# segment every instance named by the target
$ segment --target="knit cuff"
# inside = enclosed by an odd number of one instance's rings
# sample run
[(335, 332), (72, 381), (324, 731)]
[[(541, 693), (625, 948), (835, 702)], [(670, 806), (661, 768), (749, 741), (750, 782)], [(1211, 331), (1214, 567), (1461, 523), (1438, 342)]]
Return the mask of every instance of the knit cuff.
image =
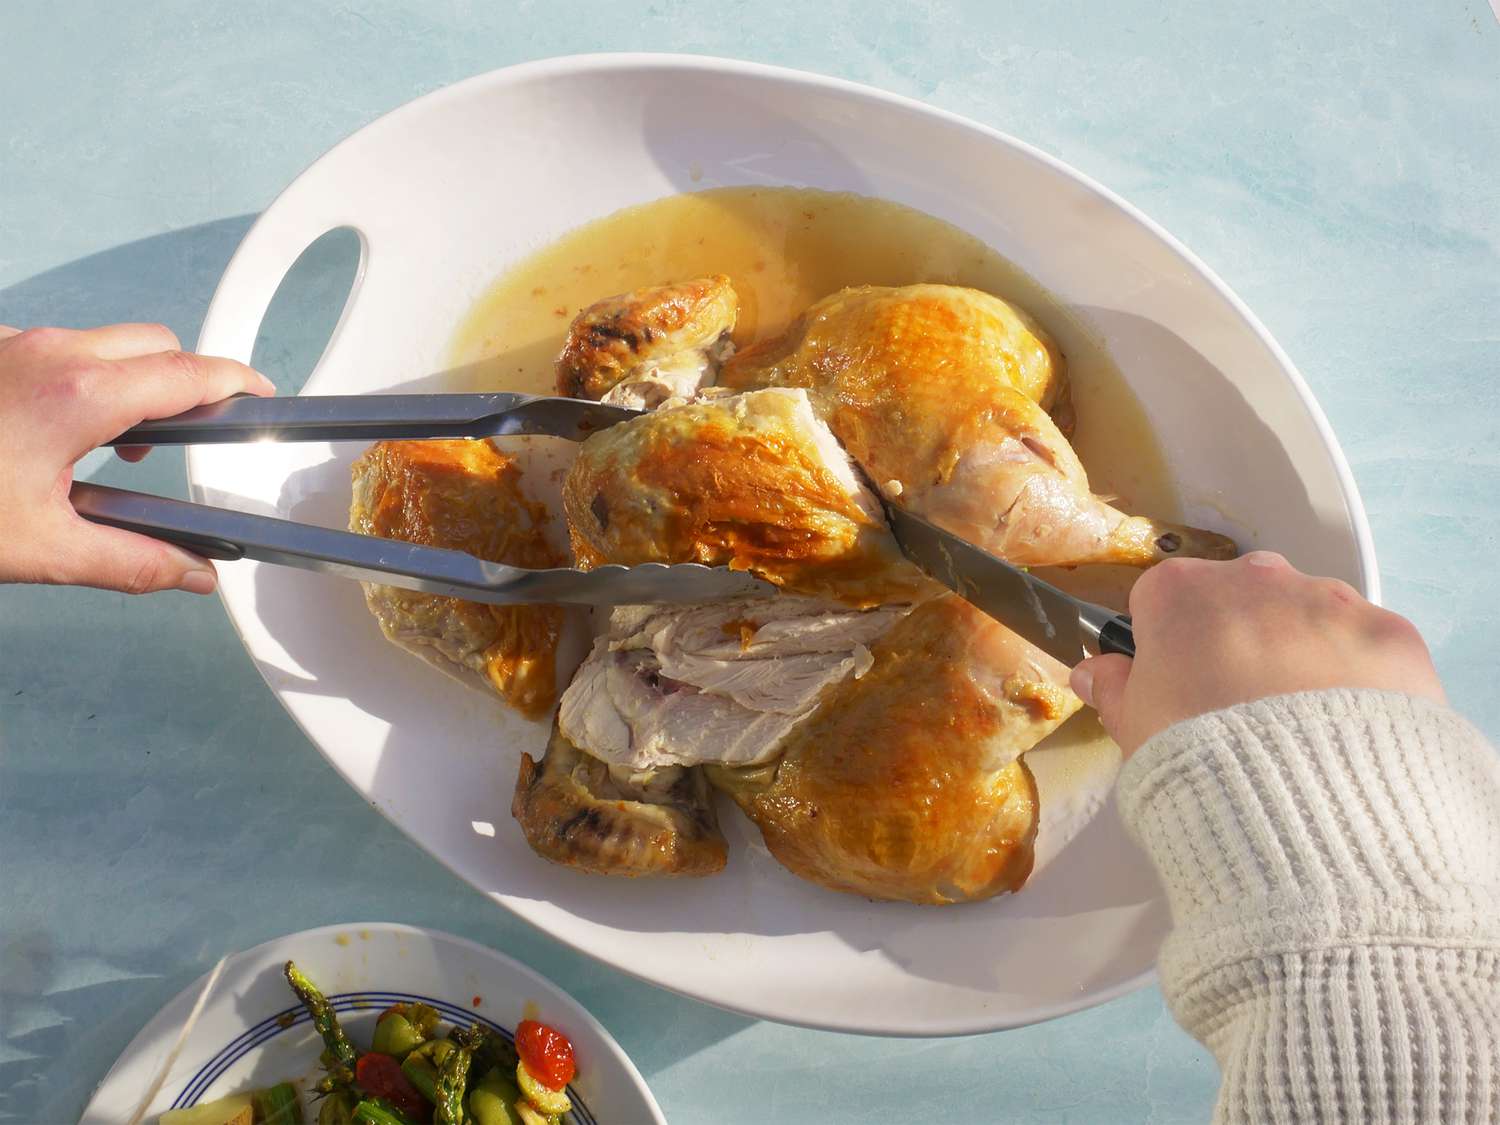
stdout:
[(1389, 939), (1439, 944), (1495, 936), (1500, 898), (1500, 759), (1475, 728), (1445, 706), (1395, 692), (1336, 690), (1268, 698), (1184, 721), (1155, 736), (1123, 767), (1118, 786), (1119, 805), (1127, 826), (1153, 859), (1166, 890), (1181, 939), (1208, 941), (1216, 960), (1302, 950), (1334, 943)]

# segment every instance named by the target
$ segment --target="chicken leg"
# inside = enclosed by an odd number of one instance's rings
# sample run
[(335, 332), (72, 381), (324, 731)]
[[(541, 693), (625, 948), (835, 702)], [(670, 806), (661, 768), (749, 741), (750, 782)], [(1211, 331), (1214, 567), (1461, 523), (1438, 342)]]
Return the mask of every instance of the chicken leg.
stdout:
[(774, 386), (806, 388), (816, 410), (882, 494), (1017, 565), (1116, 563), (1145, 567), (1170, 557), (1230, 558), (1237, 552), (1232, 540), (1212, 532), (1125, 514), (1091, 492), (1082, 466), (1048, 407), (1069, 422), (1071, 413), (1060, 355), (1035, 324), (997, 298), (952, 286), (920, 285), (899, 288), (861, 287), (844, 290), (817, 303), (780, 338), (757, 344), (727, 359), (718, 383), (737, 390)]

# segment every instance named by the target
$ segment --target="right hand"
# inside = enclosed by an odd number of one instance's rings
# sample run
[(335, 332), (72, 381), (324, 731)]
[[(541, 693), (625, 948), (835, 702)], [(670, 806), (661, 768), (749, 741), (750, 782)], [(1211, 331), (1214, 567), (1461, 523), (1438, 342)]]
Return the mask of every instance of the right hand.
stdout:
[(1446, 702), (1444, 694), (1424, 641), (1409, 620), (1370, 604), (1345, 582), (1302, 575), (1277, 553), (1254, 552), (1227, 563), (1182, 558), (1168, 561), (1144, 573), (1131, 591), (1130, 605), (1137, 650), (1135, 660), (1117, 654), (1094, 657), (1074, 668), (1073, 691), (1098, 710), (1102, 723), (1127, 756), (1155, 734), (1180, 721), (1221, 708), (1282, 694), (1336, 688), (1384, 689)]

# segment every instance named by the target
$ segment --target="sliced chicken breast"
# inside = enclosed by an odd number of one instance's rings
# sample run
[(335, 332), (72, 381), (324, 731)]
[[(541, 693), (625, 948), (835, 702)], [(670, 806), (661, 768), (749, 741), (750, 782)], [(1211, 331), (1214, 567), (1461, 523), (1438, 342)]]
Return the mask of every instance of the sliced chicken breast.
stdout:
[(575, 746), (612, 765), (637, 770), (710, 762), (734, 766), (759, 765), (774, 759), (785, 736), (814, 710), (829, 687), (867, 672), (872, 661), (869, 646), (908, 610), (903, 605), (862, 611), (814, 599), (785, 596), (769, 600), (740, 601), (697, 607), (623, 607), (614, 611), (609, 626), (564, 692), (559, 713), (559, 729)]
[(886, 525), (882, 507), (826, 425), (814, 413), (804, 390), (774, 388), (661, 409), (598, 433), (584, 442), (564, 487), (564, 507), (578, 565), (696, 562), (752, 571), (791, 592), (833, 598), (857, 606), (914, 601), (935, 589), (930, 580), (903, 558)]

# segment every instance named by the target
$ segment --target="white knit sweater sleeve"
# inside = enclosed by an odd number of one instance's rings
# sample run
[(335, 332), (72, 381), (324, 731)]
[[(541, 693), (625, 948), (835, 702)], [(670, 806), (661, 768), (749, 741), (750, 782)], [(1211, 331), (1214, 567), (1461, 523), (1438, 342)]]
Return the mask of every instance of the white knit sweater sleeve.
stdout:
[(1446, 707), (1395, 693), (1339, 690), (1277, 697), (1212, 713), (1174, 726), (1148, 742), (1125, 766), (1118, 785), (1124, 821), (1154, 862), (1168, 895), (1174, 926), (1158, 962), (1162, 988), (1176, 1019), (1215, 1054), (1223, 1071), (1216, 1121), (1500, 1123), (1500, 758), (1475, 728)]

